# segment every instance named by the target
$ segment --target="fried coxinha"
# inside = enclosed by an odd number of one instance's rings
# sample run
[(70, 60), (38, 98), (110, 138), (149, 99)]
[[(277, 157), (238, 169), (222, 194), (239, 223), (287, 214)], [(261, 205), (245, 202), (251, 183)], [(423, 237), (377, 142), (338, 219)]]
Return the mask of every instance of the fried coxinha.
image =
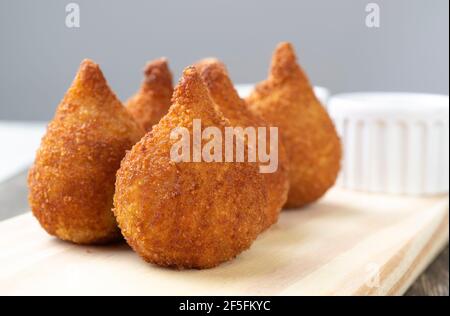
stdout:
[(213, 126), (223, 130), (229, 123), (217, 109), (204, 83), (194, 67), (187, 67), (172, 97), (173, 103), (168, 112), (156, 126), (139, 141), (125, 157), (117, 174), (116, 189), (114, 200), (114, 211), (122, 233), (131, 247), (146, 260), (159, 265), (180, 268), (210, 268), (233, 258), (249, 247), (264, 228), (267, 203), (266, 185), (260, 176), (258, 165), (254, 163), (199, 162), (193, 163), (175, 163), (170, 158), (171, 147), (176, 140), (170, 138), (171, 132), (179, 127), (187, 128), (192, 135), (193, 119), (200, 119), (205, 126)]
[(332, 121), (328, 114), (315, 95), (312, 87), (305, 73), (298, 64), (294, 49), (290, 43), (285, 42), (278, 45), (273, 56), (268, 78), (264, 81), (258, 84), (253, 92), (246, 100), (251, 110), (255, 113), (262, 116), (265, 121), (278, 127), (281, 141), (285, 148), (288, 156), (290, 188), (286, 205), (287, 208), (300, 207), (315, 201), (325, 194), (330, 187), (334, 184), (340, 169), (341, 151), (341, 144)]
[(29, 193), (29, 202), (34, 215), (47, 232), (64, 240), (82, 244), (105, 243), (119, 239), (121, 235), (112, 212), (115, 178), (116, 172), (125, 153), (143, 136), (144, 132), (127, 111), (109, 87), (98, 65), (90, 60), (84, 60), (71, 86), (60, 103), (43, 139), (28, 177)]

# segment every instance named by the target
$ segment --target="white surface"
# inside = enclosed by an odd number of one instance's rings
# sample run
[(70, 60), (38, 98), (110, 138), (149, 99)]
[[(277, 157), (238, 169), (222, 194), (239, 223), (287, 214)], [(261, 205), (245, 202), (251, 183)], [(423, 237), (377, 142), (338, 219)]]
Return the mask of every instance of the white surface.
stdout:
[[(322, 104), (323, 104), (326, 108), (329, 100), (330, 94), (329, 90), (323, 87), (317, 86), (315, 88), (314, 86), (314, 91), (317, 97)], [(254, 87), (254, 84), (249, 83), (251, 84), (238, 84), (237, 83), (236, 88), (239, 94), (242, 98), (249, 96)]]
[(45, 131), (45, 123), (29, 122), (10, 122), (0, 121), (0, 145), (2, 149), (0, 157), (0, 182), (16, 174), (29, 166), (33, 162), (36, 150), (39, 146), (41, 138)]
[(385, 193), (420, 195), (431, 195), (443, 193), (447, 193), (449, 188), (449, 97), (441, 95), (418, 94), (410, 93), (388, 93), (375, 92), (371, 93), (354, 93), (337, 95), (332, 97), (329, 103), (329, 111), (335, 123), (344, 145), (344, 158), (342, 171), (338, 183), (342, 187), (357, 190)]

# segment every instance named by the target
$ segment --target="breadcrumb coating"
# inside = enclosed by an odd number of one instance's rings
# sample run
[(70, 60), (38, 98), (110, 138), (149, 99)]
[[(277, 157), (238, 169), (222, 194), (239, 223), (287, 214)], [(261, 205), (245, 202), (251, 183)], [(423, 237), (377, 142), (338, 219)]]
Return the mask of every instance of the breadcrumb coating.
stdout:
[(147, 261), (162, 266), (178, 268), (210, 268), (233, 258), (243, 251), (248, 249), (261, 231), (264, 224), (264, 213), (267, 203), (263, 184), (259, 176), (256, 163), (184, 162), (176, 163), (170, 160), (170, 148), (177, 140), (170, 139), (170, 134), (176, 127), (184, 127), (188, 129), (192, 138), (193, 119), (201, 119), (203, 128), (210, 126), (218, 127), (222, 132), (229, 123), (215, 107), (206, 87), (194, 67), (187, 67), (184, 72), (179, 84), (175, 90), (171, 107), (168, 114), (140, 141), (131, 150), (125, 157), (117, 174), (114, 212), (122, 232), (130, 246)]
[(150, 131), (153, 125), (157, 124), (162, 117), (167, 113), (171, 103), (171, 98), (173, 91), (172, 75), (169, 69), (168, 63), (166, 58), (161, 58), (150, 62), (145, 66), (144, 73), (145, 77), (138, 92), (126, 102), (126, 107), (133, 117), (146, 131)]
[(109, 87), (98, 65), (87, 59), (82, 62), (78, 72), (70, 88), (59, 105), (37, 152), (34, 164), (28, 174), (29, 202), (33, 213), (45, 230), (50, 234), (64, 240), (80, 244), (93, 244), (110, 242), (119, 239), (121, 235), (112, 212), (115, 178), (115, 174), (125, 153), (143, 136), (144, 132), (128, 113)]
[(288, 156), (290, 169), (289, 173), (290, 187), (286, 208), (300, 207), (313, 202), (323, 196), (330, 187), (334, 184), (340, 169), (341, 153), (341, 144), (331, 119), (328, 114), (315, 95), (312, 87), (304, 72), (298, 64), (294, 49), (290, 43), (285, 42), (278, 45), (273, 56), (268, 79), (258, 84), (253, 92), (246, 101), (252, 111), (260, 115), (270, 123), (279, 127), (279, 131)]

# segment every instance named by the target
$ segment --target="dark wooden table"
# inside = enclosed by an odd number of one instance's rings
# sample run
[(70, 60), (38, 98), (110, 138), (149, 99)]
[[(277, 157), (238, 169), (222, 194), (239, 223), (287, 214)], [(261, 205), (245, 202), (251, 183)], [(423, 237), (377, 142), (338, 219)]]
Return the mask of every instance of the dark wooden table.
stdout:
[[(411, 296), (449, 296), (449, 246), (447, 245), (443, 251), (415, 282), (407, 292), (406, 295)], [(16, 176), (0, 183), (0, 221), (20, 214), (28, 211), (27, 195), (26, 176), (27, 172), (22, 172)]]

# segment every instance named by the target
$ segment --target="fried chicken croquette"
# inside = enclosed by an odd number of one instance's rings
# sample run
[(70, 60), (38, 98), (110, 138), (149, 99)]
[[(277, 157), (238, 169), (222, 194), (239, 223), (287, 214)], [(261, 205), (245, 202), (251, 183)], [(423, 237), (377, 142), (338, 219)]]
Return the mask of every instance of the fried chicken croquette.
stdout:
[(216, 108), (205, 85), (194, 67), (187, 67), (174, 93), (169, 111), (154, 128), (139, 141), (125, 157), (117, 174), (114, 212), (123, 235), (131, 247), (147, 261), (162, 266), (178, 268), (210, 268), (233, 258), (250, 247), (264, 226), (264, 213), (267, 206), (265, 186), (258, 175), (259, 169), (255, 163), (196, 162), (174, 162), (170, 154), (172, 146), (181, 140), (170, 137), (174, 131), (184, 128), (192, 140), (193, 138), (194, 119), (201, 120), (202, 127), (216, 127), (223, 133), (224, 129), (229, 123)]
[(121, 235), (112, 211), (115, 177), (116, 172), (124, 155), (145, 133), (133, 119), (110, 89), (98, 65), (90, 60), (84, 60), (70, 88), (59, 105), (38, 150), (34, 164), (28, 174), (29, 202), (33, 213), (45, 230), (50, 234), (64, 240), (80, 244), (93, 244), (110, 242), (119, 239)]
[(145, 77), (138, 92), (126, 102), (126, 107), (133, 117), (146, 131), (150, 131), (153, 125), (155, 125), (167, 112), (171, 104), (171, 98), (173, 91), (172, 75), (169, 69), (167, 59), (161, 58), (150, 62), (145, 66), (144, 73)]
[(325, 194), (328, 189), (334, 184), (340, 168), (341, 152), (341, 144), (331, 119), (314, 94), (313, 89), (305, 74), (296, 61), (296, 56), (292, 45), (288, 43), (281, 43), (277, 47), (273, 57), (269, 76), (267, 80), (257, 85), (255, 89), (246, 101), (252, 111), (260, 115), (268, 122), (279, 127), (279, 132), (287, 153), (289, 161), (289, 168), (290, 188), (286, 207), (300, 207), (315, 201)]
[[(200, 75), (208, 88), (213, 100), (218, 106), (220, 110), (233, 126), (248, 127), (264, 127), (268, 128), (268, 124), (260, 117), (256, 114), (251, 112), (240, 97), (235, 89), (224, 64), (218, 60), (213, 58), (209, 58), (200, 61), (195, 65)], [(279, 143), (278, 154), (278, 169), (273, 173), (260, 173), (258, 176), (262, 178), (267, 188), (268, 206), (265, 213), (265, 229), (269, 227), (277, 221), (279, 213), (286, 201), (289, 188), (288, 171), (287, 158), (283, 147)], [(267, 144), (270, 142), (269, 137), (266, 138)]]

